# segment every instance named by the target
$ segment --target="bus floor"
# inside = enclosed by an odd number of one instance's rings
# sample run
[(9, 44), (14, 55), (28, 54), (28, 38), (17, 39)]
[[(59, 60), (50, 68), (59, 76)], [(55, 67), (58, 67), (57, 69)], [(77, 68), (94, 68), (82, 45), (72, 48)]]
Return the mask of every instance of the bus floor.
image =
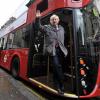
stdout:
[[(34, 79), (39, 82), (46, 85), (47, 86), (52, 87), (50, 88), (56, 89), (53, 82), (53, 76), (51, 72), (49, 75), (50, 76), (41, 76), (33, 78)], [(68, 93), (72, 93), (76, 91), (74, 91), (73, 83), (73, 81), (75, 86), (74, 78), (72, 81), (72, 78), (65, 75), (64, 78), (64, 92)]]
[[(32, 78), (36, 80), (37, 80), (37, 81), (42, 83), (55, 89), (55, 87), (53, 85), (52, 74), (50, 74), (49, 77), (45, 76), (43, 76)], [(75, 82), (71, 80), (71, 76), (69, 75), (64, 75), (68, 77), (67, 78), (66, 77), (64, 81), (65, 91), (64, 92), (68, 93), (72, 93), (76, 92), (75, 91), (71, 89), (76, 89), (71, 86), (74, 84), (75, 86)], [(55, 99), (51, 99), (50, 97), (52, 97), (51, 95), (49, 98), (49, 100), (81, 100), (81, 99), (65, 98), (67, 99), (62, 98), (60, 99), (59, 97)], [(100, 96), (98, 97), (91, 98), (83, 99), (82, 100), (100, 100)], [(75, 80), (75, 75), (74, 78)], [(71, 83), (72, 81), (73, 83)], [(73, 91), (74, 91), (74, 92), (73, 92)]]
[[(0, 100), (41, 100), (42, 98), (42, 97), (38, 95), (35, 91), (29, 91), (32, 89), (30, 89), (21, 82), (18, 80), (16, 80), (11, 76), (4, 70), (1, 68), (0, 69)], [(43, 100), (45, 100), (44, 97)]]

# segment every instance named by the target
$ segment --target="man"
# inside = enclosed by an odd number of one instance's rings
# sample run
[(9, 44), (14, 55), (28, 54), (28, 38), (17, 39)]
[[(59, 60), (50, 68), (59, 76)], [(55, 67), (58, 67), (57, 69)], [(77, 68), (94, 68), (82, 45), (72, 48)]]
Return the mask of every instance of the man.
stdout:
[(37, 29), (38, 27), (38, 30), (42, 31), (42, 34), (43, 32), (45, 36), (44, 51), (44, 52), (50, 55), (51, 55), (51, 56), (53, 60), (53, 78), (55, 86), (57, 87), (58, 93), (62, 94), (64, 93), (63, 90), (64, 92), (63, 78), (64, 78), (62, 69), (61, 60), (60, 60), (62, 55), (66, 57), (68, 52), (64, 45), (64, 28), (60, 25), (59, 24), (60, 19), (59, 18), (57, 15), (52, 15), (50, 18), (50, 24), (46, 25), (41, 25), (40, 21), (40, 17), (41, 17), (40, 11), (37, 11), (36, 14), (36, 20), (35, 24)]

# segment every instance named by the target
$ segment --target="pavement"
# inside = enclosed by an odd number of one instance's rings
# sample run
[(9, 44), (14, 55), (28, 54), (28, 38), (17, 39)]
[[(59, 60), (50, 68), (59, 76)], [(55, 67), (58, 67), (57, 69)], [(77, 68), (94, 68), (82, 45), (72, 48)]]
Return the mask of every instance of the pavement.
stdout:
[(6, 72), (0, 68), (0, 100), (45, 100), (45, 98), (44, 98), (36, 93), (36, 92), (30, 89), (21, 82), (17, 80), (16, 80), (10, 75)]

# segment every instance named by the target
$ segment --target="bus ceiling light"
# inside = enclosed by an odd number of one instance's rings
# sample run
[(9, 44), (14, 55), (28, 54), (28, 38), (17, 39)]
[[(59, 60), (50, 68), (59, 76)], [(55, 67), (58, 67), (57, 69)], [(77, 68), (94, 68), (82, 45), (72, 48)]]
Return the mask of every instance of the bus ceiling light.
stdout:
[(80, 69), (80, 74), (86, 76), (86, 74), (84, 69)]
[(84, 61), (81, 57), (80, 59), (80, 64), (83, 65), (86, 63)]

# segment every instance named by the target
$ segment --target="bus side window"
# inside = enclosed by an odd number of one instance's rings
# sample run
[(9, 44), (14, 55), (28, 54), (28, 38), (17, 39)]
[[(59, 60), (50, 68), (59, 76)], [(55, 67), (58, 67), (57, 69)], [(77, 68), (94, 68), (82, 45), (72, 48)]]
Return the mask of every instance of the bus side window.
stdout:
[(22, 48), (22, 34), (21, 30), (18, 30), (14, 32), (13, 47), (14, 48)]
[(0, 49), (1, 47), (1, 37), (0, 39)]
[(0, 50), (4, 49), (3, 48), (3, 46), (2, 42), (3, 38), (1, 38), (0, 41)]
[(29, 48), (29, 44), (30, 34), (30, 25), (27, 25), (27, 26), (21, 29), (22, 33), (22, 43), (23, 47), (28, 48)]
[(8, 37), (7, 44), (7, 49), (11, 49), (12, 47), (12, 46), (14, 35), (13, 33), (10, 33)]
[(30, 29), (29, 25), (25, 27), (16, 31), (15, 33), (14, 31), (14, 34), (13, 39), (14, 37), (13, 42), (13, 48), (28, 48), (29, 46), (29, 40), (30, 36), (29, 27)]
[(3, 48), (4, 50), (7, 49), (7, 41), (8, 35), (5, 35), (3, 39)]
[(5, 36), (2, 38), (1, 37), (0, 44), (0, 50), (6, 49), (7, 40), (7, 36), (6, 38), (7, 35)]

